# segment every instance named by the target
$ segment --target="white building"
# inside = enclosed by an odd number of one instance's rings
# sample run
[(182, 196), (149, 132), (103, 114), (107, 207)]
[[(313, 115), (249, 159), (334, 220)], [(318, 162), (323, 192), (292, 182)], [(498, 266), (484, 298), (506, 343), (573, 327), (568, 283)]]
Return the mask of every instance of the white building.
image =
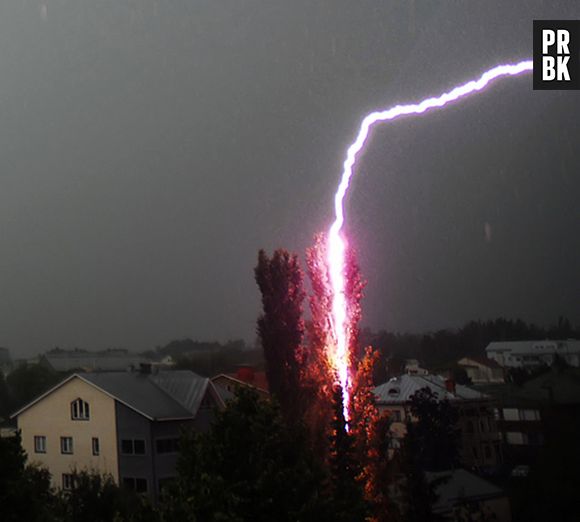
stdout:
[(536, 366), (543, 364), (551, 365), (554, 361), (555, 357), (558, 356), (570, 366), (580, 367), (580, 340), (570, 340), (558, 341), (553, 340), (492, 342), (486, 348), (486, 354), (489, 359), (493, 359), (501, 366), (509, 368), (527, 367)]

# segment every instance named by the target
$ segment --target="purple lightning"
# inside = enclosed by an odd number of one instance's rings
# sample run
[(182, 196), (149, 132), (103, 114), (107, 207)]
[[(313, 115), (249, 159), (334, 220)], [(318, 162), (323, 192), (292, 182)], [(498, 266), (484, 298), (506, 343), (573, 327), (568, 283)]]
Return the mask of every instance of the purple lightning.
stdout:
[(348, 149), (341, 180), (334, 198), (335, 219), (328, 233), (328, 261), (330, 277), (333, 292), (332, 313), (332, 325), (334, 346), (329, 347), (329, 358), (332, 366), (337, 375), (342, 388), (345, 420), (349, 418), (350, 389), (349, 362), (348, 348), (349, 344), (349, 327), (347, 317), (347, 300), (345, 294), (345, 242), (341, 232), (345, 220), (344, 201), (358, 156), (364, 146), (374, 124), (393, 120), (406, 115), (421, 114), (430, 109), (443, 107), (449, 103), (469, 95), (483, 90), (495, 79), (506, 76), (515, 76), (533, 70), (533, 60), (526, 60), (515, 64), (499, 65), (482, 74), (479, 79), (470, 81), (451, 90), (437, 97), (428, 98), (416, 104), (398, 105), (387, 110), (370, 113), (363, 119), (357, 137)]

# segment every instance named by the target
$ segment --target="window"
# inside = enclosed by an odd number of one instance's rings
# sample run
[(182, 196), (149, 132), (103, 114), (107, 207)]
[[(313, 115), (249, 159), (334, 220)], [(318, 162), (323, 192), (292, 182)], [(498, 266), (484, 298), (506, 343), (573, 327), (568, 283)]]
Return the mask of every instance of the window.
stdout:
[(64, 473), (66, 474), (62, 474), (62, 489), (65, 490), (71, 490), (73, 487), (73, 483), (74, 479), (72, 474), (68, 474)]
[(46, 453), (46, 437), (44, 436), (34, 436), (34, 445), (35, 453)]
[(98, 456), (100, 453), (100, 447), (99, 438), (95, 437), (93, 437), (92, 440), (92, 453), (94, 456)]
[(79, 398), (71, 403), (71, 418), (74, 420), (89, 420), (90, 416), (89, 404), (85, 401)]
[(156, 440), (156, 450), (158, 454), (177, 453), (179, 450), (179, 438), (169, 438), (167, 439), (160, 439)]
[(148, 490), (147, 480), (143, 478), (123, 477), (123, 483), (124, 487), (130, 490), (135, 491), (138, 493), (146, 493)]
[(504, 408), (503, 411), (503, 417), (505, 421), (518, 421), (520, 420), (519, 416), (519, 412), (518, 409), (514, 408)]
[(542, 433), (538, 432), (529, 432), (528, 435), (528, 442), (530, 445), (534, 445), (538, 446), (543, 444), (543, 437)]
[(506, 440), (507, 444), (516, 445), (520, 445), (527, 444), (527, 437), (524, 433), (520, 432), (507, 432), (505, 435)]
[(522, 409), (524, 410), (520, 410), (520, 418), (521, 420), (530, 421), (535, 421), (540, 420), (540, 414), (538, 410), (530, 409)]
[(125, 455), (145, 455), (145, 440), (141, 439), (121, 439), (121, 453)]
[(72, 454), (73, 452), (73, 441), (72, 437), (62, 437), (60, 438), (61, 448), (61, 453), (64, 454)]

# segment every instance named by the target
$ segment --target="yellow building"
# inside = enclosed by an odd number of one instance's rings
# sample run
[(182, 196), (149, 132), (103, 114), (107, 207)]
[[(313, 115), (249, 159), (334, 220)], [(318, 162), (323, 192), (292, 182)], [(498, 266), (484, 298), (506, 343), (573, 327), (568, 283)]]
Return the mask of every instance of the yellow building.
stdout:
[(192, 429), (205, 429), (211, 420), (214, 408), (224, 406), (211, 381), (188, 371), (158, 372), (152, 373), (147, 365), (139, 372), (78, 373), (70, 376), (14, 414), (22, 437), (22, 443), (30, 461), (47, 468), (51, 472), (53, 485), (66, 489), (70, 487), (74, 471), (89, 470), (110, 474), (116, 482), (156, 498), (163, 482), (174, 477), (181, 428), (185, 426)]

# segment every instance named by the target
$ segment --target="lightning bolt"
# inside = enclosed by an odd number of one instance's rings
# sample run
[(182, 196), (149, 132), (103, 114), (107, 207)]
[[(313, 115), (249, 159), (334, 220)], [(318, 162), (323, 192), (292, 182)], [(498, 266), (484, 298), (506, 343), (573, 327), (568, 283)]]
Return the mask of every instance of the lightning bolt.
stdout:
[(483, 73), (479, 79), (470, 81), (436, 97), (428, 98), (416, 104), (398, 105), (389, 109), (370, 113), (363, 119), (356, 139), (348, 148), (340, 182), (334, 197), (335, 220), (329, 230), (327, 238), (328, 266), (333, 295), (331, 323), (334, 345), (331, 349), (330, 360), (342, 388), (345, 420), (349, 418), (350, 391), (351, 385), (349, 371), (349, 336), (347, 314), (347, 299), (345, 293), (345, 252), (346, 246), (342, 231), (345, 220), (344, 200), (347, 193), (357, 160), (364, 147), (371, 130), (375, 124), (394, 120), (405, 115), (418, 115), (435, 108), (441, 108), (452, 102), (485, 89), (493, 80), (503, 77), (516, 76), (533, 70), (533, 60), (527, 60), (514, 64), (499, 65)]

